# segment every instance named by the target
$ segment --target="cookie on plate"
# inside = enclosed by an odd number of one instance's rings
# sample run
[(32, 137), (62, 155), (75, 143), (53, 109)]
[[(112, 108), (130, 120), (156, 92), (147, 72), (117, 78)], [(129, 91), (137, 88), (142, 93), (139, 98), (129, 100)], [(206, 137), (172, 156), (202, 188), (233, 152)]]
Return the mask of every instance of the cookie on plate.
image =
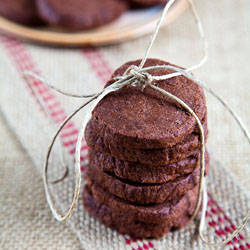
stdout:
[(167, 0), (128, 0), (128, 1), (132, 7), (140, 8), (141, 7), (149, 7), (160, 4), (165, 4), (169, 1)]
[(36, 25), (41, 23), (41, 20), (39, 19), (36, 7), (35, 0), (0, 0), (0, 15), (10, 20), (21, 24), (28, 25)]
[(40, 16), (49, 24), (59, 26), (73, 30), (89, 29), (103, 25), (112, 21), (119, 17), (127, 8), (126, 2), (121, 0), (36, 0)]

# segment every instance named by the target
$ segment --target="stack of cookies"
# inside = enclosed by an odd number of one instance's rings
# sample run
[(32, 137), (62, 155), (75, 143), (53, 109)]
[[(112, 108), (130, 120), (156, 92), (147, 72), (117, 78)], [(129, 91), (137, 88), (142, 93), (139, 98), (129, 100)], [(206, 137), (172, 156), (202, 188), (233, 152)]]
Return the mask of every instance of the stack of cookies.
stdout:
[[(129, 85), (117, 91), (109, 94), (98, 103), (94, 110), (85, 130), (85, 138), (89, 148), (89, 163), (86, 174), (87, 184), (84, 189), (83, 202), (87, 211), (107, 226), (138, 238), (161, 237), (172, 229), (184, 227), (190, 220), (197, 198), (200, 167), (200, 145), (199, 132), (195, 118), (183, 109), (179, 104), (174, 102), (167, 97), (149, 88), (142, 89)], [(206, 138), (208, 133), (207, 126), (207, 111), (205, 97), (202, 88), (192, 81), (183, 76), (179, 76), (166, 80), (158, 81), (153, 84), (173, 94), (190, 106), (202, 122)], [(125, 63), (115, 71), (106, 86), (113, 84), (115, 78), (124, 74), (130, 65), (139, 65), (140, 60)], [(144, 67), (156, 65), (165, 65), (170, 63), (156, 59), (148, 59)], [(152, 75), (162, 75), (174, 72), (164, 69), (148, 71)], [(206, 170), (208, 166), (208, 154), (206, 154)]]

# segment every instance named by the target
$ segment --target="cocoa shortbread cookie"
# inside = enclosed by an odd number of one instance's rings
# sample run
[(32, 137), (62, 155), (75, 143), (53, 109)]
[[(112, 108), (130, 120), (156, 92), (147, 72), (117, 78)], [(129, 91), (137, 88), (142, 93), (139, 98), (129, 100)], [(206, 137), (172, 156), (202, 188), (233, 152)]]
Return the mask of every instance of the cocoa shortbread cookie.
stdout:
[(169, 1), (167, 0), (126, 0), (130, 3), (131, 7), (140, 8), (151, 7), (155, 5), (161, 4), (165, 4)]
[(21, 24), (30, 25), (35, 25), (40, 23), (41, 22), (38, 16), (36, 7), (35, 2), (34, 0), (0, 0), (0, 16), (6, 17), (8, 19)]
[[(126, 148), (120, 145), (114, 145), (101, 137), (93, 130), (91, 128), (92, 120), (87, 125), (85, 131), (85, 138), (87, 143), (90, 148), (97, 152), (110, 155), (120, 160), (143, 163), (143, 164), (155, 166), (166, 165), (177, 162), (186, 158), (198, 152), (200, 148), (199, 134), (194, 133), (186, 137), (185, 140), (172, 147), (165, 148), (159, 149), (138, 149)], [(208, 132), (206, 126), (204, 126), (205, 135), (207, 136)]]
[(85, 186), (85, 191), (89, 192), (92, 196), (94, 200), (110, 208), (112, 212), (122, 215), (126, 216), (130, 221), (138, 221), (148, 223), (153, 223), (157, 224), (167, 222), (165, 223), (169, 223), (184, 213), (184, 211), (189, 211), (190, 206), (196, 201), (198, 192), (198, 187), (196, 187), (192, 190), (188, 191), (183, 197), (159, 204), (145, 205), (135, 204), (116, 197), (108, 192), (104, 190), (98, 185), (94, 183)]
[(171, 230), (174, 229), (178, 229), (184, 227), (190, 220), (191, 215), (194, 209), (195, 202), (190, 200), (189, 206), (183, 207), (183, 212), (178, 217), (170, 218), (169, 219), (159, 223), (148, 223), (137, 220), (134, 220), (125, 214), (121, 214), (114, 212), (111, 208), (106, 205), (102, 204), (93, 198), (87, 187), (85, 189), (83, 195), (83, 202), (84, 206), (89, 213), (93, 216), (97, 218), (100, 222), (109, 227), (118, 231), (123, 234), (128, 234), (136, 238), (158, 238), (163, 236)]
[(74, 30), (88, 29), (103, 25), (112, 21), (119, 17), (127, 9), (127, 5), (126, 1), (120, 0), (61, 0), (36, 0), (40, 16), (47, 22), (52, 25), (55, 25)]
[[(176, 102), (150, 88), (145, 88), (143, 92), (139, 87), (128, 85), (119, 90), (111, 93), (101, 100), (92, 112), (91, 124), (91, 130), (101, 137), (106, 144), (108, 142), (114, 146), (119, 145), (124, 148), (147, 149), (158, 149), (172, 147), (181, 142), (194, 131), (197, 126), (195, 118), (187, 112)], [(204, 92), (202, 88), (194, 82), (183, 76), (178, 76), (170, 79), (152, 82), (154, 85), (160, 87), (176, 96), (185, 102), (196, 113), (200, 120), (206, 120), (206, 106)], [(107, 86), (113, 83), (116, 77), (123, 75), (126, 70), (132, 65), (139, 65), (141, 60), (137, 60), (126, 63), (116, 70), (106, 85)], [(157, 59), (148, 59), (144, 67), (159, 65), (172, 65), (167, 62)], [(148, 71), (152, 75), (163, 75), (173, 72), (172, 70), (160, 69)]]
[(177, 178), (178, 177), (186, 175), (192, 172), (197, 166), (197, 164), (200, 160), (200, 152), (190, 156), (178, 162), (167, 165), (157, 166), (146, 165), (139, 162), (133, 162), (121, 160), (115, 158), (109, 155), (100, 153), (89, 149), (89, 161), (91, 164), (96, 166), (105, 172), (110, 173), (122, 179), (129, 180), (135, 182), (145, 183), (152, 184), (158, 184), (167, 182)]
[[(132, 202), (139, 204), (158, 204), (181, 197), (188, 191), (194, 188), (199, 182), (200, 171), (200, 167), (196, 168), (193, 172), (187, 175), (177, 178), (172, 181), (167, 182), (162, 184), (145, 184), (134, 182), (129, 181), (118, 178), (115, 176), (102, 171), (102, 170), (90, 162), (87, 168), (86, 178), (87, 182), (93, 182), (98, 184), (101, 188), (117, 197), (118, 197), (127, 201)], [(206, 171), (208, 168), (208, 159), (206, 165)], [(196, 163), (199, 165), (199, 162)]]

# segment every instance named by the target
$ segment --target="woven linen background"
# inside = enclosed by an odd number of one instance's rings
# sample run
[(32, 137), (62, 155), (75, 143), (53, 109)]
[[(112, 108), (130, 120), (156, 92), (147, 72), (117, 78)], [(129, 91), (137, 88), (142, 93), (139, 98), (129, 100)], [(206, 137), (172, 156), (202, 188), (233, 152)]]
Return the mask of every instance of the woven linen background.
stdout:
[[(84, 212), (80, 198), (78, 206), (71, 220), (67, 223), (59, 223), (52, 216), (45, 199), (42, 180), (40, 175), (47, 147), (55, 129), (63, 118), (83, 102), (80, 100), (62, 96), (55, 93), (36, 81), (32, 82), (32, 90), (22, 78), (22, 72), (26, 70), (37, 72), (62, 89), (79, 93), (90, 93), (102, 88), (112, 71), (124, 62), (142, 57), (150, 37), (148, 36), (121, 44), (91, 49), (71, 49), (42, 46), (26, 43), (15, 38), (0, 35), (0, 171), (0, 249), (170, 249), (211, 249), (201, 243), (196, 233), (195, 223), (179, 231), (171, 233), (159, 240), (135, 240), (106, 228)], [(205, 31), (209, 44), (209, 57), (207, 63), (194, 73), (209, 86), (226, 99), (250, 129), (250, 78), (249, 74), (250, 52), (250, 4), (248, 0), (231, 1), (213, 1), (197, 0), (195, 3), (201, 16)], [(213, 241), (220, 240), (240, 222), (250, 207), (249, 200), (250, 191), (249, 145), (234, 121), (213, 97), (207, 95), (210, 136), (208, 146), (212, 160), (212, 165), (208, 179), (209, 203), (207, 217), (207, 238)], [(151, 53), (152, 57), (160, 58), (185, 67), (191, 66), (200, 60), (202, 51), (196, 28), (190, 12), (186, 11), (183, 15), (166, 27), (162, 28)], [(85, 112), (83, 110), (70, 124), (62, 138), (68, 165), (71, 166), (68, 178), (61, 183), (52, 186), (58, 208), (65, 211), (69, 206), (74, 188), (73, 157), (76, 136)], [(237, 238), (224, 248), (229, 249), (250, 249), (249, 241), (250, 229), (248, 225)], [(58, 147), (51, 160), (50, 178), (63, 174), (63, 168), (58, 160)], [(82, 166), (86, 165), (87, 149), (82, 147)], [(48, 115), (43, 112), (43, 108), (47, 109)]]

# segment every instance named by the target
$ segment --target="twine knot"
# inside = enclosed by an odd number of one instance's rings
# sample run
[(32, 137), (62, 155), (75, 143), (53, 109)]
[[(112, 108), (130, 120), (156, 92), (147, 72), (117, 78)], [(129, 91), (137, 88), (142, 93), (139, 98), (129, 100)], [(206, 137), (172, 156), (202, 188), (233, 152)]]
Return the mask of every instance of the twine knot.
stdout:
[(147, 72), (141, 71), (143, 70), (139, 67), (135, 65), (132, 65), (125, 71), (124, 76), (132, 76), (136, 77), (136, 80), (131, 82), (132, 87), (133, 86), (137, 86), (141, 87), (142, 91), (150, 84), (152, 83), (153, 79), (153, 77)]

